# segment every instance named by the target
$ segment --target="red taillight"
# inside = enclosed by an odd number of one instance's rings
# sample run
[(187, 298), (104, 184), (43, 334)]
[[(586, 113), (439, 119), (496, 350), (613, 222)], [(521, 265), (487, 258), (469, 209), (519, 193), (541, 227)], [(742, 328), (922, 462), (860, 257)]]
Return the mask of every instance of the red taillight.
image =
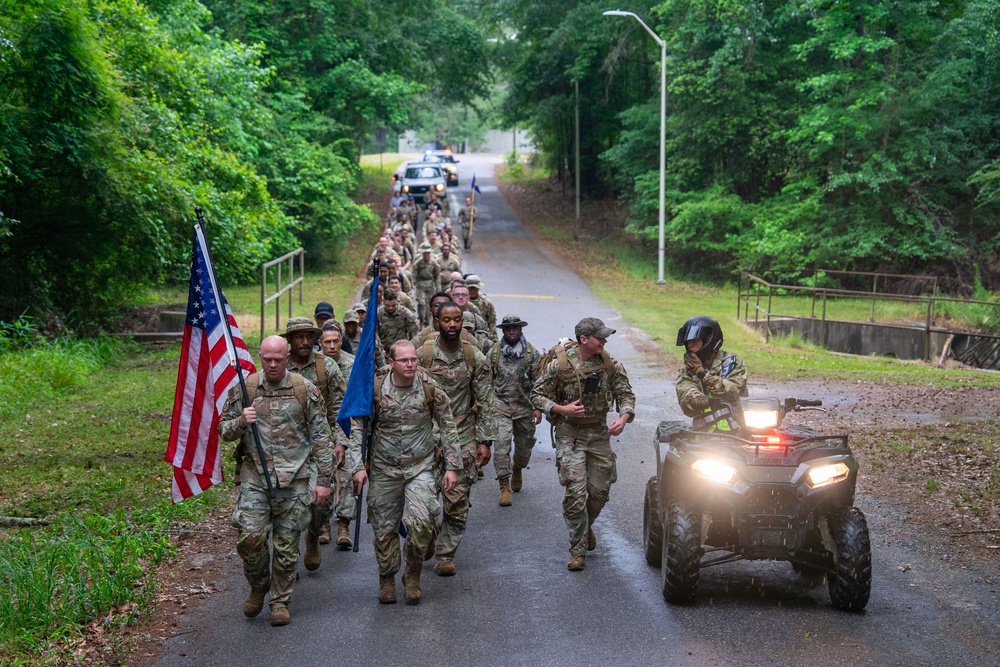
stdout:
[(766, 436), (766, 443), (769, 445), (781, 445), (782, 443), (780, 436)]

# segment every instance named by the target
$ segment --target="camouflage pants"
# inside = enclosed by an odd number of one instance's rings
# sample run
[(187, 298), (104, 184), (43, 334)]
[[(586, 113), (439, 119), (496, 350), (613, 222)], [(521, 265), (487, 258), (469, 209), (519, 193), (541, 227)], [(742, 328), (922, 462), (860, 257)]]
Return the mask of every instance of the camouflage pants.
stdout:
[(431, 325), (432, 314), (430, 310), (429, 302), (431, 297), (437, 290), (437, 285), (433, 282), (418, 282), (416, 285), (416, 294), (415, 298), (419, 321), (421, 326), (425, 327)]
[[(238, 529), (237, 550), (244, 563), (244, 575), (254, 591), (270, 590), (270, 607), (280, 604), (287, 605), (291, 595), (298, 567), (300, 535), (310, 522), (309, 502), (313, 498), (309, 480), (296, 480), (291, 486), (275, 489), (276, 499), (270, 499), (266, 490), (244, 482), (241, 486), (236, 506), (232, 518), (232, 525)], [(274, 548), (269, 550), (269, 537)]]
[(464, 470), (459, 472), (458, 485), (451, 491), (443, 491), (443, 518), (441, 532), (436, 547), (436, 555), (438, 559), (453, 559), (465, 532), (469, 510), (471, 506), (471, 487), (477, 480), (477, 472), (473, 453), (463, 448), (462, 457)]
[(433, 468), (428, 468), (410, 477), (405, 476), (401, 470), (372, 468), (368, 495), (368, 513), (374, 532), (373, 544), (380, 576), (392, 575), (400, 569), (401, 560), (399, 527), (401, 520), (407, 531), (405, 551), (407, 561), (423, 562), (424, 556), (437, 531), (440, 503), (438, 499), (438, 487)]
[(354, 493), (352, 475), (344, 468), (338, 468), (336, 472), (338, 486), (337, 491), (337, 497), (335, 503), (335, 512), (338, 519), (343, 519), (354, 520), (356, 515), (357, 507), (357, 503)]
[(504, 479), (511, 476), (511, 440), (514, 448), (513, 463), (521, 468), (526, 468), (530, 460), (532, 449), (535, 443), (535, 426), (532, 421), (530, 413), (526, 416), (520, 417), (505, 416), (496, 411), (497, 433), (497, 439), (495, 443), (493, 460), (497, 479)]
[(609, 499), (611, 485), (617, 481), (616, 457), (610, 446), (610, 439), (606, 427), (602, 424), (590, 429), (573, 429), (560, 424), (555, 433), (556, 462), (560, 484), (565, 487), (563, 506), (564, 519), (569, 532), (571, 555), (586, 555), (588, 531)]

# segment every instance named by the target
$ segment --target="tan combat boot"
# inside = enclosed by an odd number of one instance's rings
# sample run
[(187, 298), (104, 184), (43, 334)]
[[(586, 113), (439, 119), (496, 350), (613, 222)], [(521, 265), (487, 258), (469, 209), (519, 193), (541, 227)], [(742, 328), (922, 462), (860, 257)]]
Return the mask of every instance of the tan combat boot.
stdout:
[(585, 569), (585, 556), (581, 555), (575, 555), (570, 558), (568, 565), (568, 571), (581, 571)]
[(283, 605), (277, 605), (271, 609), (271, 617), (270, 624), (273, 626), (287, 626), (290, 622), (290, 614), (287, 606)]
[(307, 530), (305, 539), (306, 545), (306, 551), (304, 559), (304, 564), (307, 570), (315, 570), (319, 568), (321, 564), (321, 559), (319, 539), (319, 535), (314, 533), (310, 530)]
[(596, 536), (592, 528), (588, 528), (588, 537), (587, 550), (592, 551), (596, 549), (597, 543)]
[(403, 597), (406, 604), (411, 605), (419, 604), (421, 596), (420, 579), (422, 568), (422, 561), (413, 561), (407, 560), (406, 567), (402, 579), (404, 587)]
[(523, 482), (522, 477), (522, 467), (514, 463), (512, 471), (512, 475), (510, 481), (511, 490), (516, 493), (521, 491)]
[(337, 546), (338, 550), (347, 550), (353, 548), (353, 543), (350, 534), (350, 519), (346, 518), (341, 518), (338, 520), (337, 541)]
[(319, 535), (319, 543), (322, 545), (329, 544), (331, 541), (331, 530), (330, 523), (328, 520), (323, 526)]
[(457, 570), (452, 559), (448, 558), (439, 558), (437, 565), (437, 572), (438, 576), (453, 576), (457, 574)]
[(503, 478), (499, 480), (500, 491), (499, 498), (499, 506), (507, 507), (512, 505), (511, 486), (509, 478)]
[(262, 610), (264, 599), (268, 589), (265, 588), (261, 590), (252, 590), (244, 603), (243, 612), (249, 618), (256, 617)]
[(396, 604), (396, 595), (395, 574), (391, 575), (379, 575), (380, 583), (378, 595), (378, 602), (381, 604)]

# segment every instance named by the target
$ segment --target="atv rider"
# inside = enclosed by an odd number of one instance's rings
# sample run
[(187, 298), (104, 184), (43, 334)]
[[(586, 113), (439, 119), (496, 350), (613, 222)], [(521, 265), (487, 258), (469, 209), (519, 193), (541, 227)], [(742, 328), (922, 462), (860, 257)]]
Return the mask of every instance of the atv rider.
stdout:
[(709, 398), (716, 398), (738, 403), (739, 398), (747, 396), (747, 371), (743, 360), (736, 355), (722, 350), (723, 334), (717, 320), (706, 316), (698, 316), (690, 319), (679, 329), (676, 345), (686, 347), (684, 359), (685, 368), (680, 372), (676, 385), (678, 401), (685, 415), (693, 418), (693, 426), (696, 430), (711, 431), (721, 430), (728, 431), (734, 430), (739, 426), (734, 417), (727, 408), (711, 409)]

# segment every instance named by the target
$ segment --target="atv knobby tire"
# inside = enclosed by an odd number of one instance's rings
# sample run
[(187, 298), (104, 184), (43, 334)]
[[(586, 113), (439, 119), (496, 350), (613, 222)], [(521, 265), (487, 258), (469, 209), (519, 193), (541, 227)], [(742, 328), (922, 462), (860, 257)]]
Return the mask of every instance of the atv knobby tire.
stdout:
[(837, 549), (835, 556), (835, 574), (828, 577), (828, 587), (833, 605), (840, 609), (850, 611), (862, 611), (869, 601), (872, 576), (872, 564), (869, 532), (864, 514), (855, 507), (828, 518), (829, 527)]
[(662, 565), (661, 569), (662, 591), (665, 600), (670, 603), (689, 603), (694, 599), (699, 579), (699, 571), (702, 552), (700, 515), (681, 503), (672, 503), (669, 508), (663, 530)]
[(642, 534), (644, 555), (648, 564), (655, 567), (660, 567), (662, 562), (663, 536), (663, 527), (660, 514), (660, 505), (659, 482), (658, 477), (654, 476), (649, 479), (646, 485), (643, 512), (643, 523)]

